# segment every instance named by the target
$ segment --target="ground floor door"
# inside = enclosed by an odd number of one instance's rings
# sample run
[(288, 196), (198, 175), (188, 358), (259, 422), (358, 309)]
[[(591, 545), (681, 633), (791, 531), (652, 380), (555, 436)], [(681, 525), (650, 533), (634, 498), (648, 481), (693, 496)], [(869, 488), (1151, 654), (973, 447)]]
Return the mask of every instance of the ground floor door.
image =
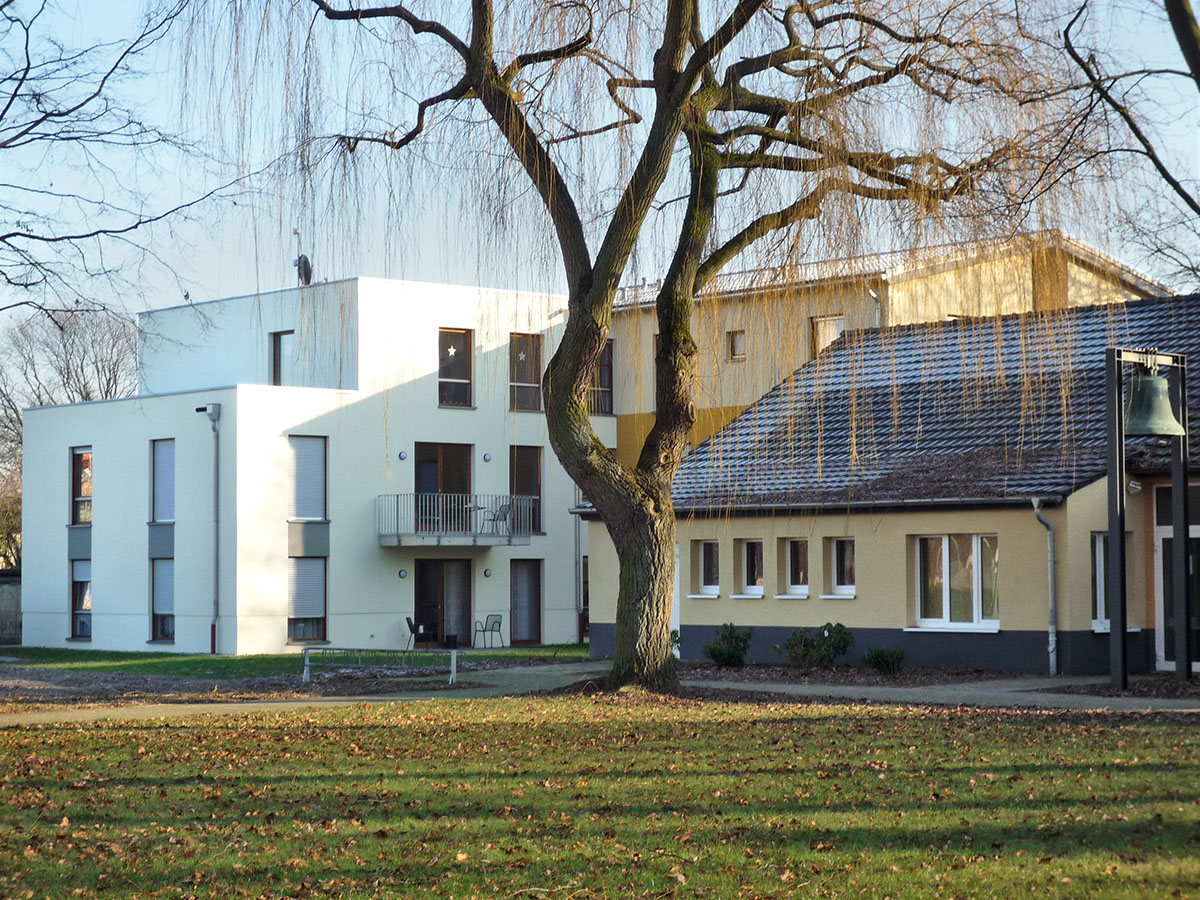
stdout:
[[(1156, 655), (1160, 668), (1173, 670), (1175, 666), (1175, 616), (1173, 592), (1173, 537), (1157, 536), (1156, 556), (1159, 562), (1156, 582), (1158, 588), (1156, 601), (1158, 626), (1155, 633)], [(1188, 541), (1189, 547), (1189, 618), (1190, 630), (1189, 645), (1193, 671), (1200, 671), (1200, 568), (1195, 564), (1200, 558), (1200, 537), (1190, 537)]]
[(471, 561), (466, 559), (417, 559), (415, 563), (414, 621), (428, 637), (426, 641), (444, 646), (452, 639), (460, 646), (466, 646), (470, 641), (472, 608), (471, 585)]
[(510, 642), (514, 644), (529, 643), (541, 643), (542, 561), (538, 559), (513, 559), (510, 565), (511, 578), (510, 591), (510, 621), (511, 625)]

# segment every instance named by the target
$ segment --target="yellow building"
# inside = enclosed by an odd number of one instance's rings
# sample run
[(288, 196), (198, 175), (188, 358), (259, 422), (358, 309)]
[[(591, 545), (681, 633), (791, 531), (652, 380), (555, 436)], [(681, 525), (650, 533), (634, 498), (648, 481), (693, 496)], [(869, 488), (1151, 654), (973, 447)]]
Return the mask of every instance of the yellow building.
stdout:
[[(698, 411), (691, 445), (698, 445), (846, 330), (903, 325), (962, 316), (994, 316), (1122, 301), (1166, 294), (1166, 287), (1073, 239), (1054, 231), (1005, 241), (932, 247), (918, 252), (876, 254), (796, 266), (720, 275), (697, 301), (692, 323), (699, 354), (693, 396)], [(634, 463), (654, 420), (654, 367), (657, 327), (654, 305), (657, 284), (626, 289), (617, 299), (611, 334), (622, 367), (615, 386), (618, 452), (627, 463)]]
[[(699, 658), (722, 622), (753, 627), (751, 660), (778, 661), (774, 650), (794, 629), (838, 621), (852, 630), (852, 661), (874, 646), (904, 649), (908, 664), (1084, 674), (1108, 671), (1109, 635), (1103, 564), (1107, 525), (1104, 347), (1157, 347), (1200, 359), (1200, 296), (1162, 298), (848, 332), (689, 454), (675, 482), (679, 559), (675, 613), (683, 658)], [(1170, 494), (1163, 452), (1154, 439), (1130, 440), (1127, 531), (1130, 670), (1173, 667), (1169, 598)], [(594, 656), (611, 653), (617, 579), (617, 560), (603, 526), (590, 523), (591, 637)], [(1191, 535), (1200, 539), (1200, 504), (1192, 504)], [(1189, 405), (1200, 406), (1200, 383), (1193, 379)], [(1192, 609), (1193, 646), (1200, 646), (1200, 627)], [(1050, 542), (1058, 561), (1050, 572)]]

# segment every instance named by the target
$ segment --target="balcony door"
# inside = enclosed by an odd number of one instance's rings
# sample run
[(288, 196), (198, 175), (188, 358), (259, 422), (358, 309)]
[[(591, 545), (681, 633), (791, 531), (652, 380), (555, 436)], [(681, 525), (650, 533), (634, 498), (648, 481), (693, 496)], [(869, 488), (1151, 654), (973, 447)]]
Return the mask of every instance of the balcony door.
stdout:
[(510, 638), (512, 644), (531, 643), (539, 643), (541, 639), (542, 559), (512, 559), (510, 565), (511, 578), (510, 589)]
[(474, 507), (471, 500), (471, 444), (429, 443), (417, 442), (415, 448), (416, 530), (426, 532), (469, 532), (474, 530), (472, 518)]
[(471, 562), (466, 559), (416, 559), (415, 564), (415, 585), (414, 620), (432, 642), (444, 645), (449, 636), (455, 636), (460, 646), (466, 646), (470, 639), (472, 618), (471, 577)]

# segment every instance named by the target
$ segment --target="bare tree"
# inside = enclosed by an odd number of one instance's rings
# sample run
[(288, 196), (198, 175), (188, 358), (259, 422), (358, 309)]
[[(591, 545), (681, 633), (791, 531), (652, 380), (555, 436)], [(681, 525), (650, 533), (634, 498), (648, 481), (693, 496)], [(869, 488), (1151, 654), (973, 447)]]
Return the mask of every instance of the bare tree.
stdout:
[[(453, 153), (450, 143), (476, 135), (482, 151), (448, 170), (489, 198), (517, 194), (508, 160), (539, 204), (565, 274), (569, 319), (542, 381), (551, 442), (558, 459), (595, 506), (613, 539), (620, 565), (612, 681), (668, 689), (676, 684), (669, 630), (676, 531), (670, 488), (697, 413), (690, 395), (697, 351), (691, 327), (692, 305), (731, 261), (766, 246), (793, 257), (816, 245), (848, 251), (838, 236), (879, 228), (917, 239), (925, 227), (970, 236), (980, 213), (1004, 214), (1007, 229), (1076, 164), (1086, 133), (1072, 128), (1074, 109), (1045, 84), (1056, 68), (1053, 37), (1060, 31), (1038, 5), (975, 0), (797, 0), (660, 0), (653, 2), (590, 0), (350, 3), (339, 0), (267, 0), (222, 5), (219, 28), (227, 29), (242, 75), (234, 94), (247, 104), (252, 82), (282, 58), (307, 98), (313, 75), (335, 55), (322, 48), (322, 18), (350, 37), (354, 58), (338, 87), (342, 98), (370, 72), (384, 74), (376, 89), (361, 88), (366, 105), (331, 137), (347, 166), (366, 150), (399, 151), (425, 138), (433, 155)], [(588, 390), (612, 320), (615, 295), (635, 256), (657, 239), (665, 263), (657, 293), (656, 418), (635, 466), (624, 465), (596, 436), (588, 418)], [(261, 60), (270, 41), (253, 31), (254, 23), (282, 30), (284, 48), (266, 65)], [(437, 145), (434, 126), (453, 130), (453, 138)], [(492, 222), (509, 219), (498, 207)]]
[(184, 203), (164, 203), (138, 184), (142, 169), (159, 170), (167, 156), (193, 150), (178, 137), (148, 122), (128, 95), (145, 73), (144, 63), (179, 17), (183, 2), (174, 2), (147, 18), (130, 39), (77, 46), (64, 44), (50, 23), (56, 13), (51, 0), (0, 0), (0, 310), (23, 306), (62, 310), (84, 304), (97, 309), (128, 287), (126, 275), (147, 261), (159, 259), (153, 246), (143, 237), (149, 226), (209, 198), (215, 190)]
[[(1140, 195), (1123, 217), (1129, 236), (1146, 253), (1149, 262), (1167, 278), (1200, 285), (1200, 192), (1196, 180), (1185, 175), (1186, 162), (1172, 159), (1164, 138), (1175, 120), (1156, 126), (1153, 113), (1161, 113), (1161, 103), (1151, 92), (1193, 81), (1200, 88), (1200, 30), (1187, 0), (1165, 0), (1165, 10), (1189, 70), (1155, 67), (1112, 67), (1112, 54), (1078, 46), (1077, 32), (1089, 9), (1089, 3), (1082, 3), (1063, 30), (1063, 45), (1070, 59), (1084, 77), (1081, 89), (1098, 100), (1094, 112), (1112, 119), (1107, 141), (1096, 149), (1107, 157), (1134, 159), (1152, 179), (1148, 198)], [(1141, 174), (1136, 164), (1119, 168), (1135, 178)], [(1164, 185), (1170, 193), (1161, 193)]]

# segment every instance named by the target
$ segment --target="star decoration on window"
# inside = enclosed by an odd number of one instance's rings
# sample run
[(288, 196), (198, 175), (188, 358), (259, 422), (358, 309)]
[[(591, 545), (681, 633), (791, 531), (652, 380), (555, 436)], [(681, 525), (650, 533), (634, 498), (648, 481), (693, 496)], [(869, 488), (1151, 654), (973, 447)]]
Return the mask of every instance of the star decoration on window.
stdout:
[(526, 354), (523, 350), (518, 353), (518, 360), (522, 362), (526, 360)]
[(456, 348), (452, 345), (447, 348), (447, 353), (449, 357), (453, 357), (456, 352)]

